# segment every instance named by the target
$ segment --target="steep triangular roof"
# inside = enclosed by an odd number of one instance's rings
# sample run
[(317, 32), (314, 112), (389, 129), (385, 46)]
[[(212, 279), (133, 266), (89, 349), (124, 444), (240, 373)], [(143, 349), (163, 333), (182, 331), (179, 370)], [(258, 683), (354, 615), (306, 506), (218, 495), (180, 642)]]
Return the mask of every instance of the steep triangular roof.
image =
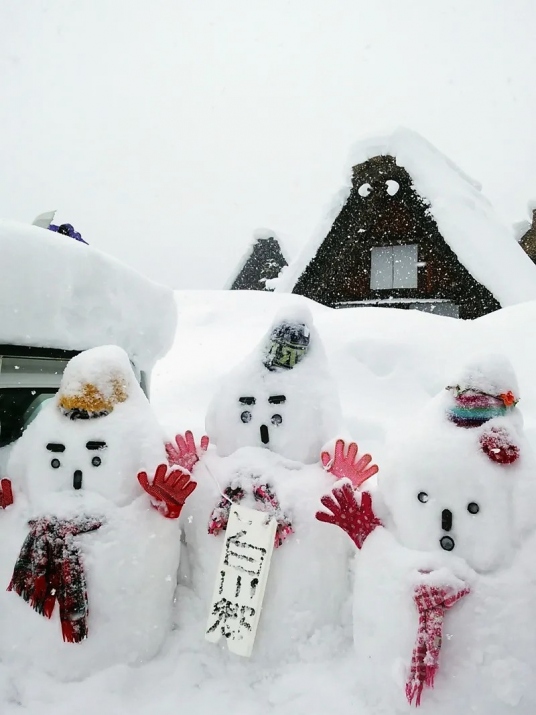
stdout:
[(502, 306), (536, 299), (536, 267), (514, 238), (511, 230), (501, 223), (490, 204), (480, 191), (480, 186), (465, 174), (445, 156), (418, 134), (408, 129), (399, 128), (390, 135), (366, 140), (357, 144), (351, 153), (345, 186), (336, 195), (324, 220), (296, 260), (284, 270), (277, 282), (276, 292), (291, 292), (307, 267), (315, 256), (348, 198), (352, 187), (352, 168), (376, 156), (387, 155), (395, 157), (397, 165), (404, 167), (411, 177), (416, 192), (429, 203), (429, 210), (437, 224), (441, 234), (460, 262), (478, 282), (487, 288)]
[(282, 268), (286, 267), (288, 263), (279, 240), (272, 231), (265, 229), (259, 229), (254, 232), (254, 236), (246, 251), (242, 256), (236, 268), (227, 282), (225, 289), (236, 290), (270, 290), (265, 281), (276, 279)]

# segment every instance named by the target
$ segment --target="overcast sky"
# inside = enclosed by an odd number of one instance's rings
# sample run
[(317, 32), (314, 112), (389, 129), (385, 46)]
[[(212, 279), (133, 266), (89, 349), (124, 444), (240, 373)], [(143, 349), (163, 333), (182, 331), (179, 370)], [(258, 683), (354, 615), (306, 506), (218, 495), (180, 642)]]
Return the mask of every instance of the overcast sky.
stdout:
[(257, 228), (273, 228), (289, 254), (295, 255), (311, 234), (343, 180), (343, 170), (351, 145), (361, 138), (403, 125), (418, 131), (478, 181), (506, 223), (528, 219), (527, 203), (536, 197), (536, 4), (533, 0), (125, 0), (0, 0), (0, 216), (30, 223), (38, 213), (57, 207), (59, 220), (72, 222), (88, 242), (110, 253), (149, 276), (176, 288), (218, 288), (224, 285)]

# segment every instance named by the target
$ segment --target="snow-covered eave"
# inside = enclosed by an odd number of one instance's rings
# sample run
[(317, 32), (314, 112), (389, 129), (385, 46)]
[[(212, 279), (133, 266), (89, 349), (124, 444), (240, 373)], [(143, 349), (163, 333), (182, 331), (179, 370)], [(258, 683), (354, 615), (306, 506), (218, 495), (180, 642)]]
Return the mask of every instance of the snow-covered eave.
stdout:
[(515, 240), (510, 229), (503, 225), (495, 214), (491, 205), (481, 193), (479, 184), (464, 173), (457, 166), (417, 133), (401, 127), (389, 135), (364, 139), (352, 148), (346, 169), (344, 186), (334, 197), (324, 219), (294, 263), (287, 268), (276, 286), (276, 292), (291, 292), (325, 239), (351, 191), (352, 168), (378, 155), (395, 156), (397, 164), (404, 167), (412, 178), (416, 191), (429, 202), (431, 214), (437, 222), (440, 232), (460, 262), (478, 282), (485, 286), (502, 306), (510, 305), (536, 299), (536, 267)]
[(10, 221), (0, 221), (0, 254), (2, 258), (0, 288), (0, 341), (4, 344), (73, 350), (81, 350), (106, 344), (116, 344), (123, 348), (141, 370), (150, 370), (156, 361), (165, 355), (173, 343), (177, 318), (177, 312), (173, 291), (149, 280), (130, 267), (92, 247), (37, 226), (30, 226)]

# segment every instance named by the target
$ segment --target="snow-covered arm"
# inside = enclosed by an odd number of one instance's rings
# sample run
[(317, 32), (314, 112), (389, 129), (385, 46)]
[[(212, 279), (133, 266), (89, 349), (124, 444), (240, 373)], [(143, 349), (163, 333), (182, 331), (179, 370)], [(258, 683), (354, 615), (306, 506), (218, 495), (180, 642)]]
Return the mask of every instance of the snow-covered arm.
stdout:
[(207, 450), (209, 443), (209, 438), (205, 435), (201, 438), (199, 447), (196, 446), (194, 437), (192, 431), (186, 431), (184, 435), (178, 434), (175, 437), (175, 444), (168, 442), (165, 445), (167, 455), (170, 466), (178, 466), (191, 472), (193, 468), (203, 454)]
[(316, 518), (320, 521), (336, 525), (348, 534), (359, 550), (361, 549), (366, 539), (375, 528), (383, 524), (375, 515), (372, 508), (372, 499), (368, 492), (362, 492), (360, 504), (350, 482), (345, 482), (342, 486), (334, 487), (331, 495), (327, 495), (321, 498), (321, 503), (331, 514), (320, 511), (316, 513)]
[(188, 496), (195, 490), (197, 483), (190, 479), (190, 474), (178, 469), (173, 469), (168, 472), (168, 465), (162, 464), (157, 467), (153, 479), (150, 483), (146, 472), (139, 472), (138, 480), (143, 489), (148, 493), (154, 506), (167, 518), (178, 518)]
[(336, 442), (333, 457), (328, 450), (321, 453), (321, 459), (324, 469), (334, 475), (337, 479), (346, 478), (350, 480), (354, 488), (358, 488), (368, 479), (379, 471), (376, 465), (369, 466), (372, 460), (371, 454), (358, 455), (358, 445), (354, 442), (349, 443), (347, 451), (345, 454), (345, 441), (339, 438)]
[(0, 480), (0, 508), (4, 509), (11, 505), (14, 501), (11, 482), (9, 479), (5, 478)]

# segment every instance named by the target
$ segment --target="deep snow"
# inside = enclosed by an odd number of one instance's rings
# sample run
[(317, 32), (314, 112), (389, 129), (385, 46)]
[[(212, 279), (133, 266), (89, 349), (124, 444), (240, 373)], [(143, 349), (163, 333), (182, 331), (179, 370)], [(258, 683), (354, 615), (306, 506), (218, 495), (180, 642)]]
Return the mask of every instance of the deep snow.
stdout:
[[(366, 308), (335, 311), (293, 295), (249, 292), (178, 292), (177, 297), (179, 319), (175, 345), (153, 374), (152, 404), (169, 436), (190, 427), (198, 437), (203, 432), (206, 409), (221, 377), (255, 347), (282, 306), (307, 304), (312, 312), (338, 386), (348, 433), (357, 440), (362, 450), (371, 451), (381, 470), (385, 460), (385, 441), (388, 434), (410, 420), (452, 378), (454, 366), (474, 352), (485, 350), (507, 354), (517, 373), (527, 436), (534, 442), (536, 423), (536, 386), (532, 375), (536, 354), (536, 340), (530, 327), (536, 319), (536, 302), (511, 307), (472, 322), (395, 309)], [(173, 631), (159, 656), (141, 667), (115, 666), (78, 683), (58, 683), (46, 675), (5, 663), (0, 663), (0, 702), (2, 715), (61, 715), (75, 711), (79, 715), (118, 713), (165, 715), (181, 710), (193, 715), (217, 711), (221, 715), (244, 713), (310, 715), (336, 711), (370, 715), (362, 705), (352, 673), (354, 666), (350, 635), (336, 656), (328, 655), (334, 645), (314, 638), (298, 663), (268, 670), (233, 656), (223, 657), (219, 649), (203, 642), (203, 634), (195, 632), (195, 619), (188, 619), (188, 610), (199, 606), (184, 584), (188, 575), (183, 573), (176, 616), (183, 630)]]

